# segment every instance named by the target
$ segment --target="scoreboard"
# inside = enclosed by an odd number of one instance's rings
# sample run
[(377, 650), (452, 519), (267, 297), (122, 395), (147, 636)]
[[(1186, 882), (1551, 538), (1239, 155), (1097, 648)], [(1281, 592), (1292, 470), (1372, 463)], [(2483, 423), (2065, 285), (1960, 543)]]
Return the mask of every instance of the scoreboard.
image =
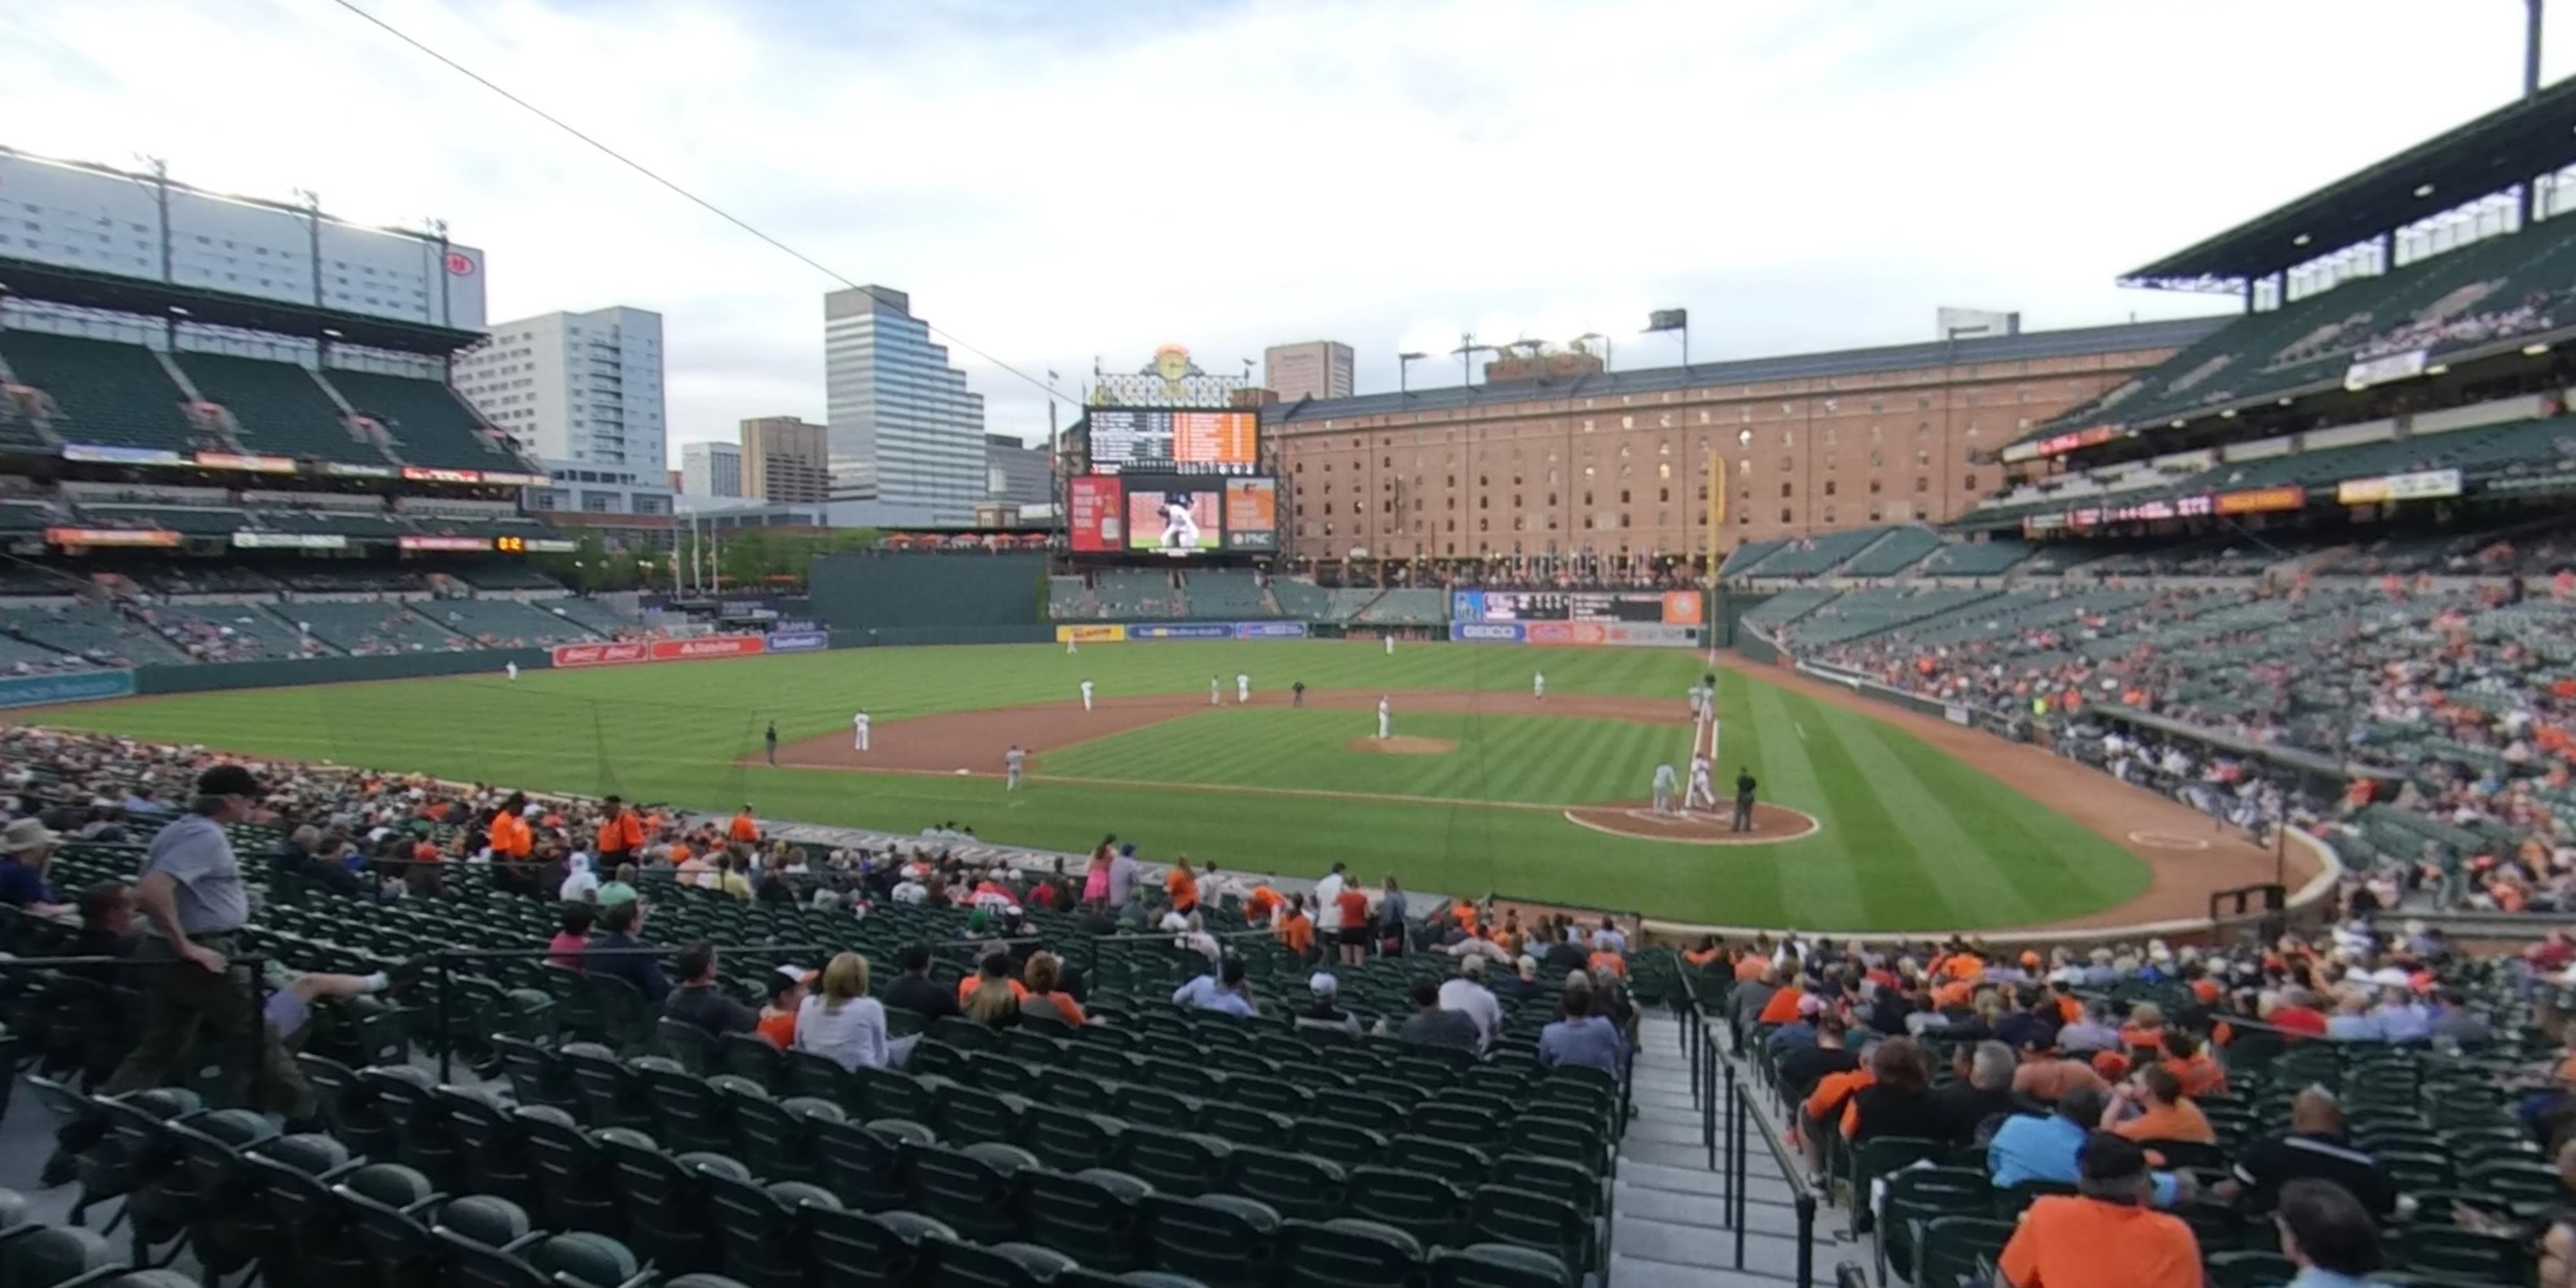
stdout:
[(1529, 622), (1540, 621), (1654, 623), (1681, 625), (1697, 624), (1702, 618), (1701, 600), (1696, 591), (1649, 592), (1525, 591), (1458, 590), (1452, 593), (1452, 619), (1465, 622)]
[(1094, 408), (1088, 412), (1090, 470), (1096, 474), (1152, 473), (1182, 475), (1253, 475), (1258, 469), (1258, 413), (1253, 411), (1132, 408)]

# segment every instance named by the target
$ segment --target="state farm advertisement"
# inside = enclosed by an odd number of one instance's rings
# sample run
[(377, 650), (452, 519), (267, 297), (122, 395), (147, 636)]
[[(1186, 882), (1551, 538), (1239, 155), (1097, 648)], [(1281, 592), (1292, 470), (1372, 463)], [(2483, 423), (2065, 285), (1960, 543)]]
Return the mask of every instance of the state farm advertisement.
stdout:
[(552, 665), (559, 668), (584, 667), (649, 662), (697, 660), (757, 655), (767, 651), (764, 636), (716, 636), (636, 642), (622, 642), (555, 646), (551, 651)]
[(763, 653), (766, 645), (765, 637), (757, 635), (717, 636), (653, 641), (650, 647), (653, 661), (694, 660), (745, 656)]

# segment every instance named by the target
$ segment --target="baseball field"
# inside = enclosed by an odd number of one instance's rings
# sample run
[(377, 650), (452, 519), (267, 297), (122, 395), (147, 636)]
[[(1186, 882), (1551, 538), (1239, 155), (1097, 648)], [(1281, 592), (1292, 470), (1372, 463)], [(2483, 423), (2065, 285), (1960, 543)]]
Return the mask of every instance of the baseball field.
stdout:
[[(2033, 750), (1868, 702), (1827, 684), (1733, 663), (1720, 670), (1720, 797), (1741, 767), (1759, 779), (1764, 832), (1741, 844), (1715, 826), (1667, 828), (1644, 807), (1657, 764), (1686, 765), (1691, 736), (1685, 692), (1707, 667), (1690, 651), (1407, 645), (1388, 655), (1371, 642), (1229, 641), (861, 650), (633, 666), (142, 698), (21, 715), (50, 724), (237, 751), (727, 810), (747, 802), (765, 817), (906, 831), (952, 821), (990, 841), (1078, 851), (1114, 831), (1157, 860), (1181, 853), (1240, 870), (1314, 876), (1341, 859), (1372, 881), (1390, 870), (1411, 888), (1619, 908), (1674, 920), (1811, 929), (1943, 931), (2195, 915), (2206, 889), (2269, 878), (2270, 855), (2218, 837), (2192, 812)], [(1032, 749), (1029, 782), (1008, 792), (1000, 772), (1010, 744)], [(1375, 739), (1379, 697), (1392, 708), (1392, 747)], [(870, 749), (853, 749), (852, 714), (871, 715)], [(778, 766), (768, 764), (763, 732), (775, 721)], [(1088, 678), (1099, 701), (1086, 713), (1078, 692)], [(1237, 674), (1251, 677), (1252, 702), (1237, 701)]]

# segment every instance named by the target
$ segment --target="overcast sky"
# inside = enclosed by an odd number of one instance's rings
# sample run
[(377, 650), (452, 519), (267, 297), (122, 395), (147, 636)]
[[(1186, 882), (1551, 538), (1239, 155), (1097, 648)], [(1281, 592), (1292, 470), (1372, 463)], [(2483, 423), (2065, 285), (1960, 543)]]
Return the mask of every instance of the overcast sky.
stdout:
[[(2115, 289), (2113, 276), (2502, 103), (2519, 90), (2520, 0), (1985, 0), (1720, 3), (1715, 0), (965, 0), (353, 0), (393, 24), (852, 278), (909, 290), (916, 314), (1022, 372), (1134, 369), (1168, 341), (1227, 373), (1271, 342), (1333, 337), (1355, 347), (1362, 391), (1394, 388), (1397, 351), (1451, 349), (1464, 329), (1486, 340), (1612, 333), (1621, 368), (1675, 361), (1671, 339), (1634, 335), (1649, 307), (1689, 307), (1695, 357), (1748, 356), (1932, 338), (1938, 304), (2020, 310), (2032, 330), (2212, 311), (2227, 300)], [(487, 253), (492, 317), (633, 304), (665, 315), (672, 444), (728, 436), (745, 415), (822, 413), (821, 294), (837, 284), (636, 175), (325, 0), (8, 0), (0, 5), (0, 141), (35, 153), (120, 164), (155, 154), (200, 187), (280, 198), (307, 186), (344, 218), (413, 223), (433, 214)], [(1041, 436), (1044, 394), (961, 349), (993, 430)], [(1454, 362), (1415, 366), (1417, 386), (1457, 380)]]

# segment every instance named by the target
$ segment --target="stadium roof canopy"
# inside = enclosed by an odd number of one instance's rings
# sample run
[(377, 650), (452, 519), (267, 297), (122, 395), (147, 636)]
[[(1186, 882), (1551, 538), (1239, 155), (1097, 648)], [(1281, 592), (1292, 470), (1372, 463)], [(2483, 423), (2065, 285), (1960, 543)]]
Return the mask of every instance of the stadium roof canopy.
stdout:
[(2187, 288), (2241, 286), (2576, 163), (2576, 78), (2570, 78), (2445, 132), (2223, 232), (2125, 274), (2124, 285)]
[(0, 256), (0, 298), (12, 298), (170, 320), (184, 324), (211, 325), (398, 352), (443, 356), (483, 340), (481, 332), (281, 301), (258, 296), (150, 281), (110, 273)]
[(2226, 315), (1970, 338), (1589, 374), (1570, 381), (1516, 380), (1274, 404), (1261, 411), (1264, 425), (1299, 430), (1325, 419), (1738, 385), (2137, 350), (2183, 348), (2235, 319)]

